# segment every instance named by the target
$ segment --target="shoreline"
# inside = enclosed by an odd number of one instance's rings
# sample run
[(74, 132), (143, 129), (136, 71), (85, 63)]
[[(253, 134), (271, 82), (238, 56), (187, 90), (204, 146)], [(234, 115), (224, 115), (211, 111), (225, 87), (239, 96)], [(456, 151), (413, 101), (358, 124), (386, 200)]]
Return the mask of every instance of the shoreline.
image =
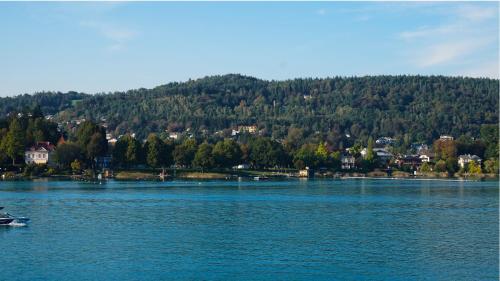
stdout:
[(86, 177), (82, 175), (62, 175), (40, 176), (17, 176), (9, 178), (0, 179), (0, 182), (19, 181), (42, 181), (57, 180), (68, 181), (99, 182), (104, 182), (108, 180), (123, 181), (161, 181), (184, 180), (192, 181), (197, 180), (228, 180), (226, 181), (237, 180), (273, 181), (280, 180), (347, 180), (351, 179), (388, 180), (404, 180), (427, 181), (497, 181), (500, 179), (499, 175), (483, 174), (477, 177), (467, 176), (454, 176), (450, 177), (422, 175), (415, 176), (413, 175), (399, 176), (377, 175), (373, 175), (357, 173), (350, 173), (338, 174), (331, 176), (320, 175), (312, 177), (301, 177), (263, 171), (251, 171), (255, 173), (233, 173), (211, 172), (182, 172), (175, 176), (168, 175), (161, 179), (158, 175), (151, 173), (132, 171), (122, 171), (113, 177), (99, 179)]

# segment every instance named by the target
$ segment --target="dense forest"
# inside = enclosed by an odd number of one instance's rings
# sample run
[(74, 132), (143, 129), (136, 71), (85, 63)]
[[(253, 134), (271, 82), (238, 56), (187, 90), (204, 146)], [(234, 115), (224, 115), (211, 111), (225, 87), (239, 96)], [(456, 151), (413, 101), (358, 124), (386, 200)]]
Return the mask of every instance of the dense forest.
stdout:
[(277, 139), (285, 139), (291, 128), (303, 129), (304, 137), (320, 134), (334, 146), (347, 146), (352, 138), (366, 143), (369, 137), (387, 136), (414, 142), (430, 142), (442, 135), (479, 137), (481, 124), (498, 124), (499, 86), (498, 80), (439, 76), (385, 76), (315, 79), (298, 79), (282, 81), (267, 81), (245, 76), (232, 74), (221, 76), (213, 76), (181, 83), (171, 83), (151, 89), (141, 89), (104, 94), (89, 95), (75, 92), (63, 93), (44, 92), (0, 99), (0, 112), (1, 116), (38, 105), (44, 113), (54, 115), (55, 120), (61, 122), (85, 118), (106, 124), (108, 132), (112, 132), (116, 135), (134, 133), (140, 138), (146, 138), (150, 132), (181, 131), (188, 129), (195, 134), (212, 134), (217, 131), (233, 128), (239, 125), (256, 125), (262, 135)]

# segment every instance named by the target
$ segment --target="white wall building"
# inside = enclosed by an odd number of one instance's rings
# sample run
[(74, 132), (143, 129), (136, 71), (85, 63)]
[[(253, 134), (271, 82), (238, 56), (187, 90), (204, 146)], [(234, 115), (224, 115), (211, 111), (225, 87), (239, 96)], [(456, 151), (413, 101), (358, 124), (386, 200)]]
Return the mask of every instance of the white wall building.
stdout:
[(465, 167), (468, 163), (473, 162), (480, 164), (481, 164), (482, 159), (476, 155), (472, 155), (469, 154), (465, 155), (460, 155), (458, 159), (458, 163), (461, 168), (465, 168)]
[(27, 150), (25, 152), (25, 163), (28, 164), (48, 164), (52, 161), (53, 153), (56, 147), (49, 142), (38, 142)]

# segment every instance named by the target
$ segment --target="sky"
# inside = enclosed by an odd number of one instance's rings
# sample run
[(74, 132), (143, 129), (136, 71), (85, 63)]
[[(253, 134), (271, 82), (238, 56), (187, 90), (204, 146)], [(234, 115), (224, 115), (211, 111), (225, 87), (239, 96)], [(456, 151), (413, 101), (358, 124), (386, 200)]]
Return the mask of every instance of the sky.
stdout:
[(110, 92), (141, 88), (150, 88), (170, 82), (201, 78), (205, 76), (238, 73), (268, 80), (278, 80), (309, 77), (384, 75), (442, 75), (499, 78), (499, 2), (309, 2), (36, 2), (0, 2), (0, 96), (9, 96), (42, 91), (76, 91), (90, 93)]

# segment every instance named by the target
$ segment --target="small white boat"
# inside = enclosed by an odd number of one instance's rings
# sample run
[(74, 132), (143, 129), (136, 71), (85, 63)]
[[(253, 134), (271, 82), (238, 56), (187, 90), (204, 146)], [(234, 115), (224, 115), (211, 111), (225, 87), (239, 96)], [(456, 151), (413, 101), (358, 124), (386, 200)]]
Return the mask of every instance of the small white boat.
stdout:
[[(29, 218), (23, 217), (17, 217), (13, 216), (8, 213), (0, 213), (0, 226), (5, 225), (25, 225), (29, 220)], [(5, 207), (0, 207), (0, 211), (1, 210)]]

